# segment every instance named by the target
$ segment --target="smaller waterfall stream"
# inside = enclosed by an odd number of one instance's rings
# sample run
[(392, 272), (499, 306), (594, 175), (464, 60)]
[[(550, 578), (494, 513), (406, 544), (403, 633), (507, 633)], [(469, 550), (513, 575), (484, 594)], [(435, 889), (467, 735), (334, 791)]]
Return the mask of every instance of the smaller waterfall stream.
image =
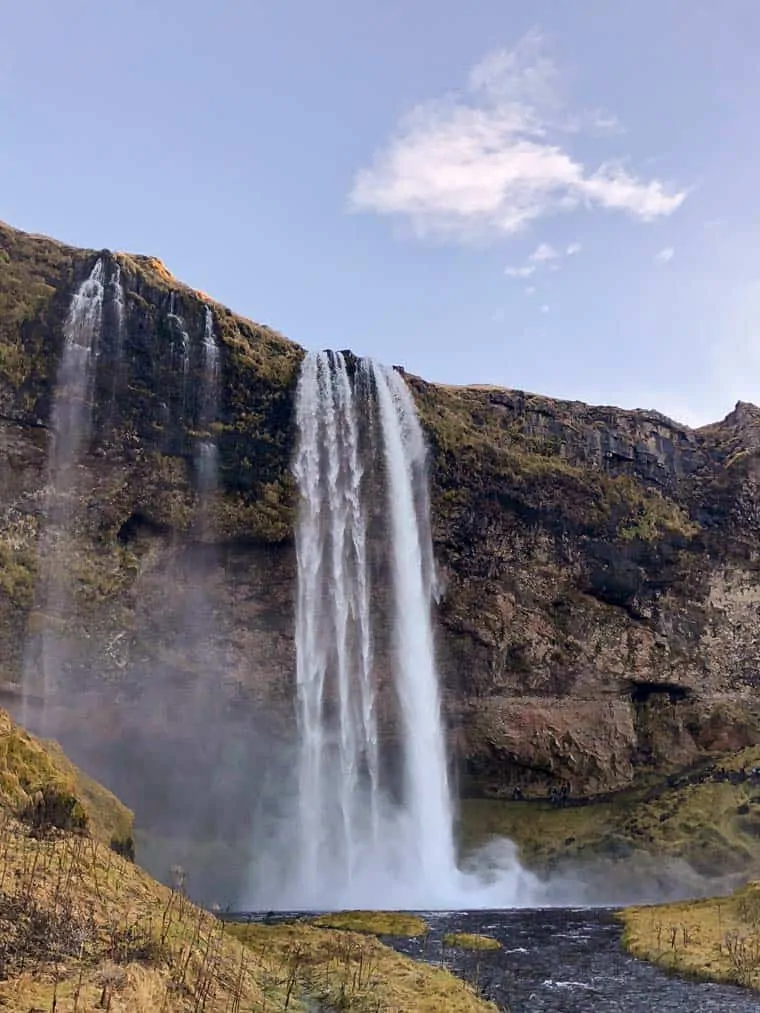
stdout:
[(427, 514), (421, 518), (417, 506), (423, 496), (415, 493), (415, 484), (427, 484), (425, 442), (409, 390), (398, 373), (373, 363), (372, 367), (379, 408), (387, 473), (388, 508), (391, 516), (391, 536), (395, 592), (396, 680), (400, 699), (406, 752), (405, 789), (408, 813), (412, 822), (412, 847), (416, 849), (422, 877), (432, 886), (451, 874), (455, 864), (452, 830), (453, 822), (431, 622), (431, 574), (426, 573), (425, 561), (433, 558)]
[[(215, 333), (212, 309), (207, 305), (205, 309), (204, 331), (202, 341), (202, 381), (200, 399), (199, 422), (202, 429), (208, 432), (217, 419), (219, 403), (220, 373), (220, 358), (219, 347)], [(206, 498), (216, 489), (218, 480), (218, 451), (216, 439), (210, 434), (200, 442), (198, 450), (198, 471), (201, 496)]]
[[(25, 657), (22, 717), (24, 724), (40, 723), (42, 732), (48, 732), (45, 709), (60, 675), (61, 665), (56, 628), (64, 626), (66, 605), (69, 597), (68, 577), (71, 561), (68, 544), (75, 525), (74, 501), (79, 481), (77, 467), (91, 434), (95, 371), (102, 329), (106, 277), (104, 261), (99, 257), (87, 278), (74, 293), (64, 328), (63, 351), (59, 366), (51, 419), (52, 432), (48, 457), (48, 473), (42, 531), (39, 544), (40, 576), (37, 606), (42, 613), (43, 623), (39, 657)], [(33, 722), (29, 705), (32, 695), (43, 708), (38, 722)], [(111, 285), (121, 291), (119, 278)]]

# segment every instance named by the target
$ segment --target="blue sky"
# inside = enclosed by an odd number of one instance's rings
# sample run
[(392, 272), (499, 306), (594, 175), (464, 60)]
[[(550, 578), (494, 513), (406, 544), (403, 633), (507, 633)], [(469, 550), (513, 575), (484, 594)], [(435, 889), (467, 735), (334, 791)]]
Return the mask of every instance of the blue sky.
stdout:
[(723, 416), (738, 398), (760, 401), (760, 201), (757, 196), (760, 5), (754, 0), (640, 0), (636, 3), (476, 0), (463, 4), (448, 0), (254, 0), (113, 4), (30, 0), (5, 6), (0, 40), (0, 219), (77, 244), (157, 254), (177, 276), (251, 318), (267, 323), (308, 347), (350, 348), (446, 383), (491, 383), (596, 402), (655, 408), (697, 425)]

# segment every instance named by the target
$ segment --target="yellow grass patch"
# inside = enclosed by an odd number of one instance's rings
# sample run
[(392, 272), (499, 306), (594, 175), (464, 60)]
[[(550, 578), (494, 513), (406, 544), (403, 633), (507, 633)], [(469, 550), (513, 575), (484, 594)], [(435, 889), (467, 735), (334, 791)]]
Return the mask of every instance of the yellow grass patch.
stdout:
[(331, 913), (312, 919), (312, 924), (322, 927), (378, 935), (411, 937), (423, 935), (427, 932), (427, 926), (424, 920), (418, 916), (403, 912), (357, 911), (344, 911)]
[(497, 950), (501, 948), (501, 944), (495, 939), (485, 935), (473, 933), (446, 933), (443, 938), (444, 945), (455, 948), (471, 950)]
[(728, 896), (697, 901), (628, 908), (617, 914), (624, 926), (623, 945), (633, 956), (650, 961), (670, 970), (704, 979), (760, 988), (760, 884), (752, 883)]

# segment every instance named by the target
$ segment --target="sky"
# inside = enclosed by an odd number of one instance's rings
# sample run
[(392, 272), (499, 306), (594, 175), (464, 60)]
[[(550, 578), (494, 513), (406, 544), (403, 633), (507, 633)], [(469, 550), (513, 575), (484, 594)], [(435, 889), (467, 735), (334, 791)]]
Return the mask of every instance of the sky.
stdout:
[(444, 383), (488, 383), (589, 402), (657, 409), (692, 426), (719, 419), (740, 399), (760, 402), (760, 129), (758, 125), (760, 6), (756, 0), (642, 0), (632, 3), (501, 0), (263, 0), (137, 0), (128, 6), (83, 0), (27, 0), (4, 6), (0, 42), (0, 220), (71, 243), (158, 255), (176, 276), (250, 318), (270, 325), (308, 348), (348, 348)]

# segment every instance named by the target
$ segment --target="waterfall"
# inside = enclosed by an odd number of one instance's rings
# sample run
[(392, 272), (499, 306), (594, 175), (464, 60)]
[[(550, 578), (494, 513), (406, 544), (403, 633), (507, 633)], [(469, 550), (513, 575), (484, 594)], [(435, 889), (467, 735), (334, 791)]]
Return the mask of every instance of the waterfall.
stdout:
[[(306, 357), (299, 382), (297, 401), (298, 449), (293, 467), (301, 497), (296, 541), (298, 572), (296, 631), (298, 708), (300, 737), (298, 809), (297, 903), (301, 906), (390, 903), (428, 895), (440, 881), (450, 880), (455, 868), (451, 811), (430, 616), (432, 550), (427, 513), (421, 518), (417, 507), (427, 502), (424, 440), (410, 396), (400, 375), (369, 363), (359, 363), (353, 382), (341, 353), (322, 353)], [(390, 547), (396, 640), (391, 672), (399, 705), (404, 764), (402, 798), (398, 801), (382, 776), (376, 700), (379, 660), (374, 656), (372, 630), (374, 615), (368, 547), (368, 512), (378, 508), (368, 482), (370, 470), (385, 474)], [(385, 467), (377, 461), (380, 440)]]
[(116, 356), (117, 364), (120, 360), (123, 348), (126, 312), (123, 286), (121, 280), (121, 269), (119, 263), (116, 261), (110, 284), (112, 294), (116, 323)]
[(182, 380), (182, 387), (183, 407), (186, 394), (186, 386), (190, 368), (190, 339), (184, 319), (175, 311), (176, 295), (173, 291), (170, 296), (170, 304), (168, 318), (176, 331), (179, 338), (179, 363)]
[(71, 563), (66, 547), (76, 523), (75, 500), (78, 490), (77, 468), (91, 433), (95, 371), (102, 329), (104, 297), (106, 285), (104, 261), (99, 257), (87, 278), (74, 293), (64, 327), (63, 351), (58, 370), (51, 417), (51, 439), (48, 460), (47, 484), (39, 549), (40, 576), (38, 605), (44, 618), (40, 657), (36, 659), (25, 658), (22, 721), (27, 725), (31, 722), (30, 702), (33, 695), (43, 705), (41, 721), (44, 731), (45, 717), (44, 708), (53, 693), (61, 667), (55, 628), (62, 625), (69, 592), (67, 577)]
[(359, 845), (374, 848), (377, 840), (378, 779), (378, 750), (372, 678), (365, 521), (361, 500), (362, 471), (359, 457), (357, 416), (354, 395), (342, 354), (308, 356), (299, 383), (297, 413), (300, 441), (294, 468), (301, 493), (301, 511), (296, 539), (299, 577), (296, 625), (297, 677), (301, 749), (299, 779), (300, 817), (300, 876), (302, 889), (316, 900), (325, 864), (344, 869), (347, 884), (351, 883), (359, 865)]
[[(220, 358), (219, 347), (215, 333), (212, 309), (207, 305), (205, 309), (205, 319), (202, 343), (202, 378), (200, 398), (199, 424), (202, 429), (208, 431), (216, 420), (218, 412), (220, 376), (219, 360)], [(202, 496), (207, 496), (216, 489), (218, 478), (218, 452), (216, 440), (210, 433), (199, 443), (198, 454), (198, 466), (199, 482)]]
[(432, 543), (425, 440), (412, 396), (401, 374), (366, 359), (349, 366), (342, 353), (324, 352), (305, 356), (295, 401), (298, 441), (293, 468), (300, 494), (296, 542), (298, 580), (296, 610), (297, 696), (299, 751), (295, 812), (281, 815), (282, 828), (261, 848), (250, 898), (253, 906), (287, 909), (493, 907), (534, 903), (541, 897), (537, 881), (520, 867), (513, 844), (502, 840), (471, 857), (466, 870), (458, 866), (432, 622), (432, 600), (438, 593)]
[(395, 677), (401, 705), (406, 756), (405, 769), (405, 793), (412, 826), (413, 838), (424, 877), (433, 883), (450, 874), (454, 864), (451, 803), (431, 624), (432, 552), (427, 495), (426, 448), (413, 400), (400, 374), (373, 363), (387, 473), (387, 497), (390, 516), (395, 609)]

